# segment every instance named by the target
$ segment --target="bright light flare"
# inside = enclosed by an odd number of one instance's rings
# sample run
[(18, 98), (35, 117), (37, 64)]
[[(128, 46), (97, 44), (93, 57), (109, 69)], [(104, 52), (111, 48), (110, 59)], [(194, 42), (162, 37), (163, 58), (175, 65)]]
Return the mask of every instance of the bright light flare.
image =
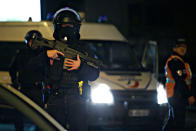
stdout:
[(94, 86), (93, 86), (91, 90), (91, 99), (93, 103), (98, 103), (109, 104), (113, 104), (114, 102), (113, 95), (111, 91), (110, 92), (110, 87), (108, 85), (104, 84), (99, 84)]
[(28, 21), (29, 17), (31, 17), (33, 21), (40, 21), (41, 19), (41, 7), (40, 0), (0, 0), (0, 21)]
[(158, 104), (163, 104), (168, 103), (167, 95), (165, 90), (163, 84), (159, 83), (157, 87), (157, 98)]

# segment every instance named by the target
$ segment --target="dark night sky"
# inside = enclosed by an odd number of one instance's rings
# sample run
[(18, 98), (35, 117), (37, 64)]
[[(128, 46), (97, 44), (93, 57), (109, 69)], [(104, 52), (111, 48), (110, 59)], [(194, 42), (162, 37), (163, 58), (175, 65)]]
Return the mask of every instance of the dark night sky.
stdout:
[[(126, 37), (128, 37), (137, 31), (142, 31), (140, 32), (148, 31), (148, 28), (153, 28), (153, 30), (157, 30), (166, 29), (181, 33), (182, 34), (194, 38), (195, 34), (196, 36), (195, 29), (196, 29), (194, 17), (194, 4), (188, 1), (184, 0), (147, 0), (149, 1), (141, 0), (106, 0), (108, 1), (102, 0), (74, 0), (70, 1), (62, 0), (42, 0), (42, 19), (45, 19), (48, 12), (53, 12), (62, 7), (68, 5), (79, 11), (85, 12), (88, 21), (95, 22), (100, 15), (105, 14), (109, 17), (110, 23), (115, 24)], [(121, 19), (129, 22), (124, 23)], [(121, 11), (127, 9), (123, 12)]]

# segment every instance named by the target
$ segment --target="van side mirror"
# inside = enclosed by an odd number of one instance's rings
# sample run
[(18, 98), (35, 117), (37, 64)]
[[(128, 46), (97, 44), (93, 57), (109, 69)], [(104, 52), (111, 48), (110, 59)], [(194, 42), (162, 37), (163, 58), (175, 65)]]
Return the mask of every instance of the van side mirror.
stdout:
[(157, 74), (158, 76), (158, 53), (157, 42), (155, 41), (148, 41), (148, 42), (145, 47), (141, 63), (144, 68), (149, 70), (153, 73)]

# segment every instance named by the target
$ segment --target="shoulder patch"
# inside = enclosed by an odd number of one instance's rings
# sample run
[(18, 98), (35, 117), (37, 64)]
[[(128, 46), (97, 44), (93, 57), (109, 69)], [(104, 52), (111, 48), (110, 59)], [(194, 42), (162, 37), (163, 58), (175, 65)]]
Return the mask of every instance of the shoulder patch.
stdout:
[(182, 70), (177, 70), (177, 74), (180, 76), (182, 76), (182, 72), (183, 74)]

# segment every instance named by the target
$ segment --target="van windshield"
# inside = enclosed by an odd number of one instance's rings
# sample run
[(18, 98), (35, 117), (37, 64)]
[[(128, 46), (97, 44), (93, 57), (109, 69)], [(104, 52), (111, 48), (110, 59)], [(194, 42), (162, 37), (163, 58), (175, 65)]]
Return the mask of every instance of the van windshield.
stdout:
[(141, 67), (137, 58), (135, 50), (127, 43), (123, 42), (105, 41), (92, 41), (88, 40), (88, 41), (83, 40), (82, 44), (87, 44), (94, 53), (96, 56), (94, 57), (96, 57), (104, 63), (105, 67), (102, 67), (102, 70), (136, 70), (141, 68), (139, 67)]
[(0, 70), (8, 70), (9, 66), (9, 65), (11, 62), (11, 61), (16, 54), (17, 50), (22, 48), (25, 47), (25, 43), (23, 42), (0, 42), (0, 61), (1, 59), (0, 66)]

